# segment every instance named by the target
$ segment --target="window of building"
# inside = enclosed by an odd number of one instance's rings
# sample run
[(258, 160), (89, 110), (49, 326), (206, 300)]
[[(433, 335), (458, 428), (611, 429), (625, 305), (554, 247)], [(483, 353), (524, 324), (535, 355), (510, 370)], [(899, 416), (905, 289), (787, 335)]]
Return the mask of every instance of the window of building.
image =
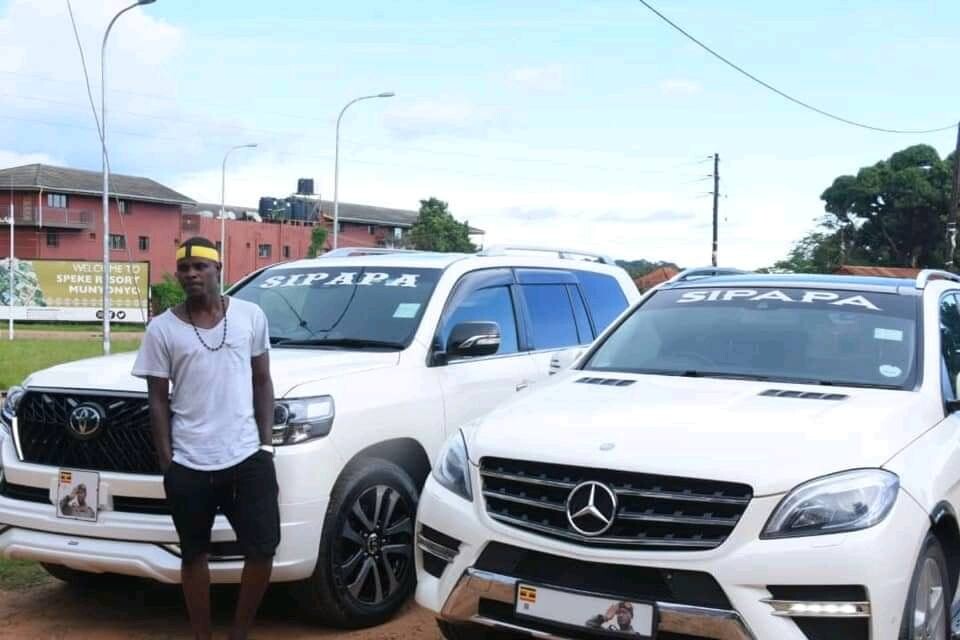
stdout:
[(96, 233), (91, 232), (89, 235), (90, 240), (96, 240)]
[(117, 234), (110, 234), (109, 240), (111, 250), (126, 250), (126, 245), (125, 236)]
[(397, 240), (401, 240), (403, 237), (403, 229), (399, 227), (395, 227), (393, 230), (394, 234), (394, 239)]
[(58, 232), (49, 230), (47, 232), (46, 243), (48, 247), (59, 247), (59, 236)]
[(122, 215), (126, 215), (130, 213), (126, 201), (122, 200), (118, 200), (119, 213)]
[(67, 208), (67, 195), (63, 194), (49, 193), (47, 195), (47, 206), (51, 208)]
[(286, 245), (284, 246), (283, 247), (283, 257), (288, 260), (291, 256), (291, 251), (290, 246)]
[(270, 258), (272, 254), (272, 245), (268, 244), (260, 244), (258, 247), (258, 254), (260, 258)]
[(139, 236), (139, 247), (140, 251), (149, 251), (150, 241), (149, 237), (143, 236)]
[(367, 226), (368, 234), (371, 235), (375, 235), (375, 226), (373, 225), (369, 225)]

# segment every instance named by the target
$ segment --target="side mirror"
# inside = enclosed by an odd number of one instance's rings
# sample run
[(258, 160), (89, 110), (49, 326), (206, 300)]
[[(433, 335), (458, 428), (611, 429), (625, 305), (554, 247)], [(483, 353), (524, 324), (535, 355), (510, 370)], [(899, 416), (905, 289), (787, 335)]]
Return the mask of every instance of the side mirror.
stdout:
[(446, 353), (448, 357), (479, 357), (493, 355), (499, 351), (501, 344), (501, 334), (498, 324), (494, 322), (464, 322), (455, 326), (451, 332), (446, 345)]

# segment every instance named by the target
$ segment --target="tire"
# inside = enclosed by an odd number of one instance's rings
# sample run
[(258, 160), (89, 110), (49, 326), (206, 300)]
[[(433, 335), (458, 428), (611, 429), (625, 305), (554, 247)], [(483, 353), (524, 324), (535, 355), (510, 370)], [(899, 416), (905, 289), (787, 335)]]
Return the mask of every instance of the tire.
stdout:
[(487, 626), (470, 623), (452, 623), (441, 620), (436, 620), (442, 636), (446, 640), (523, 640), (531, 637), (527, 634), (497, 630)]
[(950, 614), (951, 604), (949, 590), (950, 581), (945, 556), (939, 541), (932, 533), (928, 533), (921, 550), (911, 581), (901, 626), (899, 640), (949, 640), (951, 623)]
[(418, 497), (416, 486), (407, 473), (394, 463), (378, 458), (363, 458), (347, 466), (335, 485), (324, 522), (317, 562), (313, 575), (295, 587), (294, 593), (308, 615), (340, 628), (361, 628), (382, 624), (392, 617), (413, 593), (416, 583), (414, 556), (414, 526)]
[(41, 563), (41, 565), (47, 573), (55, 578), (64, 582), (71, 586), (85, 589), (89, 588), (104, 587), (109, 586), (115, 582), (119, 576), (114, 574), (86, 572), (73, 569), (63, 565), (48, 563)]

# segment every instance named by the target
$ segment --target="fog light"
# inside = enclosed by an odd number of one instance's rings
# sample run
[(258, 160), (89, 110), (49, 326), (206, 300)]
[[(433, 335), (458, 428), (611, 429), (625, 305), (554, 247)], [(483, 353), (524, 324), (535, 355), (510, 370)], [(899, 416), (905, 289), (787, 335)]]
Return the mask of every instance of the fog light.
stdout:
[(827, 601), (823, 602), (809, 601), (795, 601), (768, 599), (761, 600), (773, 608), (773, 615), (785, 617), (849, 618), (866, 618), (871, 616), (870, 602), (839, 602)]

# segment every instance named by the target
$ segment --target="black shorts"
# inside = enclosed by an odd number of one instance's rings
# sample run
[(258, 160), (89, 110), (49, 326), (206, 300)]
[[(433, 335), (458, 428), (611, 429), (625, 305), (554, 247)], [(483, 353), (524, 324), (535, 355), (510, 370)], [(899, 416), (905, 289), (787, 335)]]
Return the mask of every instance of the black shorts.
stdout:
[(212, 525), (217, 512), (223, 513), (231, 524), (242, 552), (246, 558), (272, 558), (280, 541), (280, 524), (278, 500), (278, 487), (272, 455), (264, 451), (258, 451), (235, 466), (218, 471), (197, 471), (175, 463), (171, 464), (164, 476), (164, 487), (180, 542), (183, 560), (188, 561), (210, 551)]

